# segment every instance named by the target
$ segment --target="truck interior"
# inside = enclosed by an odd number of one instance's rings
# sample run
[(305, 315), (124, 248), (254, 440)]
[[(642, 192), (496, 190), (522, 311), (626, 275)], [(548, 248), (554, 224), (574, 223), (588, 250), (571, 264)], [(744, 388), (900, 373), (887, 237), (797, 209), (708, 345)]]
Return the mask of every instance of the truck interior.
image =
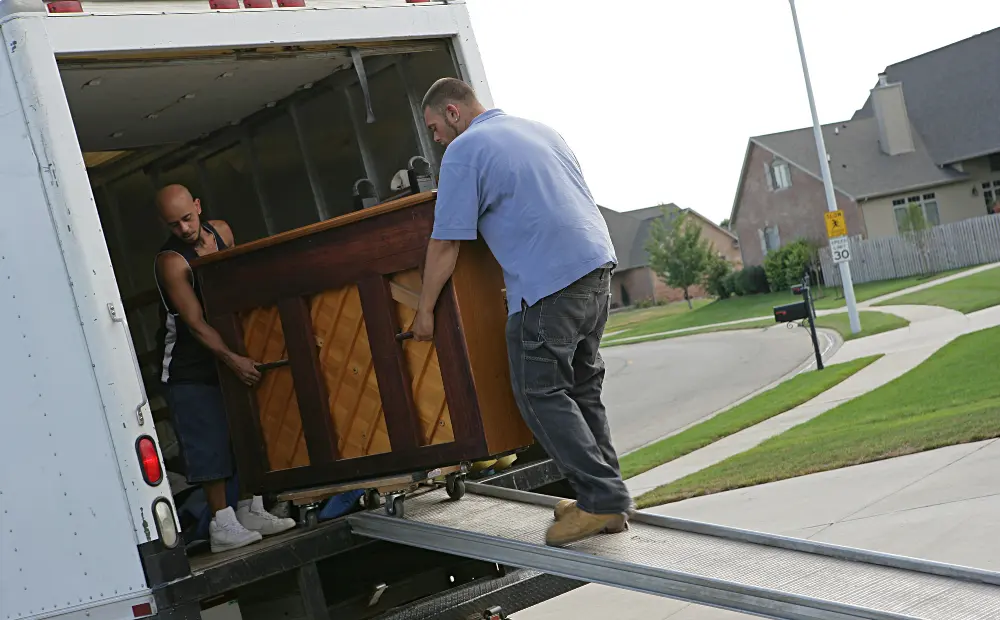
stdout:
[(443, 150), (430, 140), (418, 111), (421, 96), (436, 78), (459, 75), (448, 40), (412, 40), (353, 46), (332, 44), (309, 47), (171, 52), (160, 56), (59, 58), (60, 70), (141, 366), (174, 493), (184, 491), (183, 467), (160, 389), (157, 346), (160, 300), (153, 276), (153, 257), (169, 233), (156, 214), (153, 197), (159, 188), (172, 183), (185, 184), (202, 203), (205, 218), (227, 220), (240, 244), (334, 217), (408, 192), (405, 172), (415, 157), (438, 162)]

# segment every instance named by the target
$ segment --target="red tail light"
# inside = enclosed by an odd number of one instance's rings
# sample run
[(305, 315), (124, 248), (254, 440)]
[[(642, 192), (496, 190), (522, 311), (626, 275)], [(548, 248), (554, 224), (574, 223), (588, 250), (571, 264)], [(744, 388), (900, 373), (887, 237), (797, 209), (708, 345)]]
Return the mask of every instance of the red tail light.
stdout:
[(277, 0), (278, 7), (286, 8), (287, 7), (295, 7), (302, 8), (306, 6), (305, 0)]
[(83, 11), (82, 3), (79, 1), (67, 0), (51, 1), (47, 3), (47, 9), (49, 13), (82, 13)]
[(144, 480), (151, 486), (157, 486), (162, 480), (163, 474), (158, 452), (155, 443), (151, 437), (144, 435), (139, 438), (136, 443), (137, 454), (139, 459)]
[(240, 9), (239, 0), (209, 0), (210, 8), (215, 10), (234, 9)]
[(273, 8), (273, 4), (272, 0), (244, 0), (244, 5), (246, 9), (251, 9)]

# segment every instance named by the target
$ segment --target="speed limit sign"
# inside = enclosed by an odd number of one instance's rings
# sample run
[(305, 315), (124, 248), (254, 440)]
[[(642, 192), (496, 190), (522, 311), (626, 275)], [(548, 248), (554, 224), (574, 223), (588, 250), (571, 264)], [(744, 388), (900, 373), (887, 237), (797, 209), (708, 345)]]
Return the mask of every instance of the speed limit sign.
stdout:
[(842, 236), (840, 237), (830, 238), (830, 247), (834, 263), (837, 264), (850, 261), (851, 257), (851, 251), (848, 237)]

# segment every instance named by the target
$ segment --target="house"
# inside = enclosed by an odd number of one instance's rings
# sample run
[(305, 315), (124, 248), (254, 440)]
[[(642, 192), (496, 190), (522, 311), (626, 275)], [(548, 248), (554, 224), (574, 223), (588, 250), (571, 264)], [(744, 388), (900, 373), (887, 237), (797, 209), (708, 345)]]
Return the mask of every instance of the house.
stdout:
[[(612, 307), (630, 306), (640, 301), (683, 301), (683, 291), (667, 286), (650, 268), (648, 255), (645, 249), (653, 221), (663, 216), (661, 205), (627, 212), (619, 212), (603, 207), (599, 207), (606, 221), (618, 261), (618, 266), (612, 279)], [(738, 242), (735, 235), (691, 209), (683, 209), (672, 203), (664, 206), (671, 218), (683, 213), (689, 215), (701, 228), (702, 234), (724, 258), (740, 268), (742, 264)], [(703, 297), (707, 294), (701, 286), (688, 289), (692, 297)]]
[[(865, 103), (850, 120), (824, 125), (822, 129), (838, 208), (844, 211), (849, 234), (872, 238), (894, 236), (912, 229), (916, 212), (931, 226), (985, 215), (1000, 195), (1000, 82), (981, 79), (1000, 70), (1000, 27), (885, 68)], [(812, 126), (787, 132), (753, 137), (748, 141), (731, 215), (731, 228), (740, 240), (745, 264), (761, 265), (767, 253), (801, 237), (826, 245), (824, 216), (827, 206)]]

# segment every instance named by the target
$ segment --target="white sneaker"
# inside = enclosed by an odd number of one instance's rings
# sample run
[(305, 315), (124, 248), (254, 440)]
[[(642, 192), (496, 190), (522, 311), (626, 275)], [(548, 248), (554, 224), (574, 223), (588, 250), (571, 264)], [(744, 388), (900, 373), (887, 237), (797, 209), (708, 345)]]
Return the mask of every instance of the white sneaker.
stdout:
[(258, 532), (248, 530), (238, 521), (235, 513), (230, 506), (216, 513), (209, 526), (211, 552), (217, 553), (243, 547), (262, 540), (262, 535)]
[(243, 527), (254, 532), (258, 532), (263, 536), (269, 536), (281, 533), (294, 528), (296, 524), (295, 520), (288, 518), (279, 518), (265, 510), (261, 496), (254, 496), (252, 500), (243, 500), (239, 502), (236, 516)]

